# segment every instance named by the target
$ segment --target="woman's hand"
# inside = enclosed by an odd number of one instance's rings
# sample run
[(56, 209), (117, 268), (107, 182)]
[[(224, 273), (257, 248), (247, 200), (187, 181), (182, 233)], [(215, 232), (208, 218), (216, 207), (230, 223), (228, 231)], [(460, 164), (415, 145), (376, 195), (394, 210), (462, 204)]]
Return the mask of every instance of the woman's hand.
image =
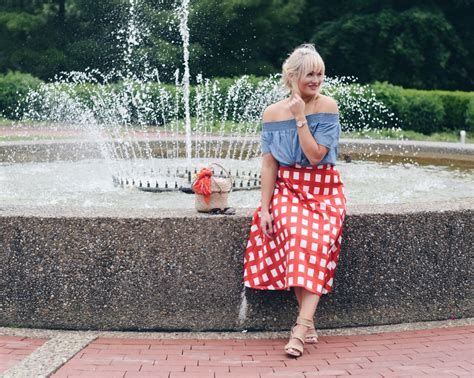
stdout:
[(270, 238), (272, 238), (274, 233), (272, 221), (269, 211), (267, 211), (261, 210), (261, 228), (264, 235)]
[(304, 119), (305, 103), (299, 95), (295, 93), (294, 93), (290, 96), (289, 100), (288, 105), (291, 112), (295, 118), (299, 118), (303, 117)]

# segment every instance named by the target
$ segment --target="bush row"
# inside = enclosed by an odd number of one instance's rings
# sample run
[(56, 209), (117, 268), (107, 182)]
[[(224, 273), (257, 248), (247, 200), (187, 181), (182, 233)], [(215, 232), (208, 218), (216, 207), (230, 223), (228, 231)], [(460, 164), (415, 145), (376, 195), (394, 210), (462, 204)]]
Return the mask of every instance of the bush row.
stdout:
[(411, 130), (427, 134), (448, 130), (463, 130), (474, 131), (474, 92), (449, 91), (437, 90), (423, 90), (407, 89), (384, 82), (384, 83), (376, 82), (370, 86), (378, 98), (382, 101), (388, 109), (401, 119), (401, 124), (403, 129)]
[(21, 115), (16, 112), (21, 112), (21, 109), (18, 109), (18, 104), (20, 104), (22, 99), (27, 95), (30, 90), (36, 89), (42, 84), (41, 80), (36, 78), (31, 75), (17, 72), (9, 72), (5, 75), (0, 75), (0, 117), (3, 117), (11, 119), (15, 119)]
[[(463, 130), (474, 131), (474, 92), (407, 89), (387, 83), (377, 82), (368, 86), (386, 107), (399, 118), (402, 129), (415, 131), (427, 134), (448, 130)], [(11, 72), (5, 75), (0, 75), (0, 116), (12, 119), (18, 118), (22, 112), (21, 105), (18, 109), (18, 102), (27, 95), (30, 89), (36, 89), (43, 83), (32, 75), (15, 72)], [(177, 112), (173, 115), (167, 114), (166, 118), (173, 116), (182, 116), (182, 108), (170, 106), (174, 100), (177, 88), (173, 85), (160, 85), (149, 83), (146, 90), (149, 94), (150, 101), (156, 108), (163, 99), (160, 91), (165, 90), (168, 94), (167, 100), (169, 108)], [(91, 105), (95, 90), (93, 84), (82, 84), (74, 87), (74, 94), (82, 103)], [(220, 95), (225, 97), (230, 87), (235, 83), (235, 79), (227, 78), (216, 78)], [(123, 83), (110, 84), (104, 89), (103, 85), (100, 91), (123, 91)], [(245, 95), (235, 97), (234, 112), (248, 100)], [(261, 79), (256, 77), (248, 77), (248, 85), (255, 85), (259, 83)], [(191, 86), (191, 103), (192, 105), (196, 95), (196, 88)], [(198, 111), (191, 106), (193, 112)], [(354, 83), (354, 88), (360, 85)], [(216, 109), (220, 113), (223, 109)], [(366, 109), (369, 114), (371, 109)], [(342, 99), (338, 99), (341, 104)]]

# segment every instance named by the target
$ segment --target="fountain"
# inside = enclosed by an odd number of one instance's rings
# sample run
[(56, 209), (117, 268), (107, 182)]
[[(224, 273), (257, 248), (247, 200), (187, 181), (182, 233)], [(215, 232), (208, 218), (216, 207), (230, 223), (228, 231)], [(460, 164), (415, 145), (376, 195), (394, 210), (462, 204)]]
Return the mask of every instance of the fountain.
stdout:
[[(5, 294), (0, 305), (0, 324), (33, 327), (88, 329), (238, 330), (247, 329), (287, 329), (294, 301), (288, 293), (242, 290), (242, 262), (251, 213), (259, 200), (258, 183), (260, 117), (264, 107), (285, 95), (275, 75), (255, 83), (252, 77), (242, 76), (225, 89), (222, 83), (197, 75), (193, 88), (188, 60), (189, 31), (187, 25), (190, 1), (184, 0), (176, 10), (183, 43), (184, 75), (176, 68), (174, 86), (160, 82), (160, 71), (142, 61), (140, 74), (133, 70), (135, 50), (146, 37), (146, 27), (139, 26), (138, 0), (130, 0), (129, 23), (125, 30), (124, 61), (126, 68), (105, 74), (93, 70), (65, 74), (28, 95), (22, 121), (15, 126), (16, 132), (32, 132), (23, 120), (32, 120), (54, 139), (0, 144), (0, 196), (1, 248), (0, 287)], [(378, 324), (472, 316), (468, 259), (474, 203), (472, 193), (474, 161), (471, 146), (384, 141), (341, 140), (340, 170), (348, 191), (349, 208), (334, 295), (323, 297), (317, 317), (320, 327)], [(338, 99), (345, 130), (391, 125), (397, 127), (400, 121), (383, 107), (365, 86), (357, 85), (354, 78), (328, 78), (322, 91)], [(207, 216), (193, 212), (193, 197), (184, 193), (197, 169), (215, 161), (226, 165), (237, 179), (230, 201), (239, 210), (235, 216)]]

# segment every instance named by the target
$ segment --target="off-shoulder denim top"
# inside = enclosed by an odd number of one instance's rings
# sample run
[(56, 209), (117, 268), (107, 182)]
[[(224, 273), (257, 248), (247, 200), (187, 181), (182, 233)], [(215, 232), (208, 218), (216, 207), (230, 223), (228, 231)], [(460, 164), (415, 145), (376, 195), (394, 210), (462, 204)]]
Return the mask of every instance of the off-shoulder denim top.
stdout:
[[(261, 143), (262, 154), (270, 152), (280, 165), (285, 166), (291, 166), (297, 164), (304, 166), (312, 166), (302, 150), (299, 141), (295, 119), (279, 121), (264, 122), (262, 130)], [(323, 112), (306, 115), (310, 131), (317, 143), (328, 148), (328, 152), (322, 160), (317, 164), (328, 164), (335, 165), (338, 152), (338, 145), (341, 128), (339, 121), (339, 113), (332, 113)]]

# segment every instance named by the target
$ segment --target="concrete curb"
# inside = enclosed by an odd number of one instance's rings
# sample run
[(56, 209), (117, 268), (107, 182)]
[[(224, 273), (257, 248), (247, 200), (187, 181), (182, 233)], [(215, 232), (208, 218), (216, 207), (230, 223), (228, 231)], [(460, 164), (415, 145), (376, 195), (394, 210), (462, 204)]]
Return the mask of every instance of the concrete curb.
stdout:
[(94, 334), (81, 332), (76, 333), (72, 332), (61, 332), (55, 336), (33, 352), (20, 362), (3, 373), (0, 377), (12, 378), (47, 377), (58, 369), (77, 353), (89, 344), (93, 340), (98, 336)]

